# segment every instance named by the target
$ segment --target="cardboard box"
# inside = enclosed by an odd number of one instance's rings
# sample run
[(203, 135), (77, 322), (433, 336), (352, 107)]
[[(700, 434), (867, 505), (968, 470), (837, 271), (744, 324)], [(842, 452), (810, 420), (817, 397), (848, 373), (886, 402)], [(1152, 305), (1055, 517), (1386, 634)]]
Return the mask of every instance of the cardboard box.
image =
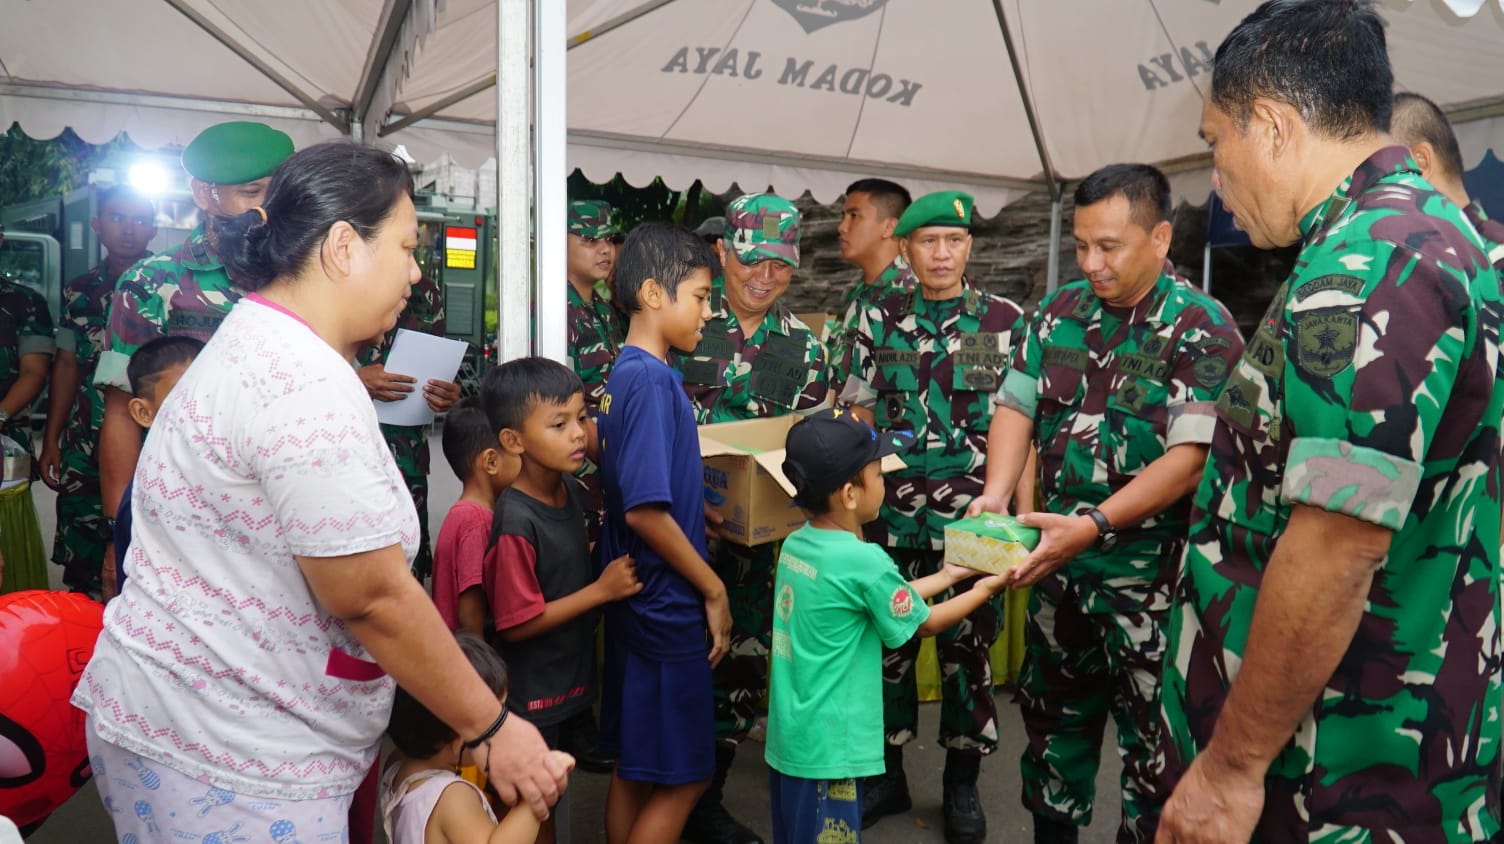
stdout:
[(1024, 561), (1038, 544), (1040, 537), (1040, 530), (1020, 524), (1013, 516), (983, 513), (974, 517), (958, 520), (946, 526), (944, 531), (945, 561), (990, 574), (999, 574), (1010, 570)]
[(698, 430), (704, 469), (705, 498), (723, 518), (722, 534), (725, 539), (743, 545), (757, 545), (782, 539), (808, 521), (805, 512), (791, 501), (795, 490), (782, 471), (786, 434), (799, 415), (790, 414), (779, 417), (703, 425)]
[(818, 340), (823, 343), (835, 318), (832, 314), (821, 312), (807, 312), (805, 313), (795, 313), (794, 316), (801, 320), (810, 329), (814, 332)]

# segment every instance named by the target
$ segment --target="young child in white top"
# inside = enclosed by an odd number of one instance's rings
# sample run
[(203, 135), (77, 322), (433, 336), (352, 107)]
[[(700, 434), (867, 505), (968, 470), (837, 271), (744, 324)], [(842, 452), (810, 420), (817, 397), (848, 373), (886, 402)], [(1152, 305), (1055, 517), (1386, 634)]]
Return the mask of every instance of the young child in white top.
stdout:
[[(462, 739), (399, 686), (396, 692), (387, 733), (397, 748), (385, 764), (380, 781), (380, 800), (384, 829), (391, 844), (533, 844), (541, 826), (529, 808), (519, 802), (499, 823), (483, 790), (457, 773), (462, 753)], [(505, 664), (490, 646), (472, 634), (460, 632), (456, 637), (462, 651), (504, 705), (508, 684)], [(572, 768), (573, 758), (554, 750), (555, 755)]]

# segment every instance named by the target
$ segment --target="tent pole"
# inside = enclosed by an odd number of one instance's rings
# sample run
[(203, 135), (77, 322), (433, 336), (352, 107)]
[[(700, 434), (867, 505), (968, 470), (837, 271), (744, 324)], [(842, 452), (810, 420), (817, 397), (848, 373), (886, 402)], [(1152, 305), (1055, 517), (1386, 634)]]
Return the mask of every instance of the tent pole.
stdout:
[(536, 354), (567, 363), (567, 220), (566, 109), (565, 33), (567, 4), (556, 0), (533, 0), (534, 47), (533, 74), (533, 198), (536, 211), (536, 335), (534, 348)]
[(1057, 194), (1051, 204), (1050, 247), (1050, 252), (1048, 257), (1047, 293), (1052, 293), (1059, 288), (1060, 258), (1060, 253), (1062, 234), (1062, 201)]
[[(1025, 81), (1024, 70), (1017, 54), (1008, 22), (1002, 4), (1003, 0), (994, 0), (993, 5), (1021, 99), (1040, 160), (1043, 172), (1052, 201), (1058, 205), (1061, 199), (1061, 188), (1046, 144), (1044, 140), (1040, 124), (1029, 89)], [(1059, 215), (1057, 211), (1054, 224), (1058, 225)]]
[(529, 233), (530, 205), (529, 176), (529, 40), (528, 11), (531, 0), (497, 0), (497, 115), (496, 126), (498, 251), (498, 362), (526, 356), (531, 352), (531, 269)]
[(1204, 246), (1203, 259), (1203, 291), (1209, 293), (1211, 290), (1212, 268), (1212, 245), (1209, 238)]

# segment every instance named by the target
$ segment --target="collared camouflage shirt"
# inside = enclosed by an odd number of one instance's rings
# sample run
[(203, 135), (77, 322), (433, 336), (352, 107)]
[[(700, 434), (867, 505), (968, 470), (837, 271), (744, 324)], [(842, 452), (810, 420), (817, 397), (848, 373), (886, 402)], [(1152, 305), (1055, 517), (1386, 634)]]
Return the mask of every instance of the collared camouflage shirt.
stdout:
[(941, 550), (944, 526), (958, 518), (983, 488), (985, 455), (994, 394), (999, 390), (1023, 311), (1015, 303), (963, 283), (962, 295), (946, 300), (925, 300), (920, 289), (896, 289), (862, 312), (850, 353), (851, 372), (840, 398), (873, 410), (879, 429), (914, 431), (917, 445), (903, 455), (907, 468), (888, 475), (882, 512), (869, 537), (876, 541), (880, 532), (890, 547)]
[(74, 353), (77, 362), (78, 386), (70, 414), (61, 434), (59, 446), (69, 465), (65, 470), (80, 470), (90, 477), (97, 476), (96, 447), (104, 410), (102, 393), (94, 381), (101, 355), (107, 347), (109, 306), (118, 278), (106, 278), (107, 263), (102, 264), (69, 282), (63, 289), (62, 323), (57, 330), (58, 349)]
[(186, 336), (207, 342), (243, 292), (232, 284), (222, 264), (207, 240), (204, 222), (199, 224), (179, 247), (142, 260), (121, 275), (108, 313), (108, 346), (101, 354), (93, 382), (101, 388), (114, 387), (129, 393), (127, 368), (131, 355), (144, 344), (164, 336)]
[[(53, 354), (55, 347), (53, 323), (44, 298), (32, 288), (0, 278), (0, 398), (9, 393), (19, 379), (22, 357), (31, 354)], [(17, 420), (5, 425), (5, 433), (29, 450), (31, 445), (22, 418), (25, 412), (19, 411), (14, 414)]]
[(587, 409), (593, 417), (604, 392), (605, 384), (611, 368), (625, 341), (626, 321), (611, 303), (593, 292), (591, 300), (587, 303), (571, 283), (568, 287), (568, 352), (570, 364), (584, 384)]
[(1162, 738), (1170, 786), (1210, 738), (1230, 685), (1238, 676), (1266, 567), (1296, 504), (1339, 513), (1393, 530), (1389, 554), (1374, 574), (1353, 638), (1335, 671), (1267, 773), (1264, 809), (1254, 837), (1264, 841), (1483, 841), (1499, 833), (1500, 577), (1500, 420), (1504, 399), (1499, 382), (1498, 280), (1461, 212), (1424, 181), (1402, 147), (1377, 151), (1301, 221), (1303, 249), (1223, 391), (1210, 457), (1195, 502), (1164, 669)]
[(683, 376), (685, 389), (695, 411), (697, 424), (704, 424), (779, 416), (794, 411), (816, 408), (824, 404), (827, 392), (825, 351), (813, 332), (777, 300), (749, 335), (724, 300), (722, 283), (718, 279), (711, 293), (712, 316), (703, 329), (702, 338), (692, 354), (673, 353), (671, 362)]
[[(1102, 504), (1174, 445), (1210, 443), (1215, 422), (1215, 399), (1244, 346), (1232, 317), (1219, 302), (1173, 274), (1168, 265), (1144, 298), (1130, 309), (1105, 307), (1084, 279), (1066, 285), (1040, 302), (1015, 347), (998, 402), (1034, 420), (1035, 443), (1041, 456), (1043, 506), (1049, 513), (1074, 514)], [(1169, 608), (1170, 590), (1186, 531), (1190, 505), (1188, 498), (1125, 532), (1112, 554), (1089, 548), (1071, 562), (1067, 575), (1078, 584), (1086, 612), (1162, 611)]]
[(1482, 238), (1486, 252), (1490, 261), (1498, 271), (1504, 271), (1504, 220), (1491, 219), (1478, 201), (1474, 200), (1464, 211), (1465, 215), (1474, 226)]
[(876, 282), (868, 285), (863, 278), (844, 294), (833, 326), (827, 339), (829, 367), (829, 383), (832, 389), (841, 391), (850, 375), (850, 350), (863, 312), (880, 301), (895, 289), (912, 290), (915, 282), (906, 262), (899, 255), (880, 274)]

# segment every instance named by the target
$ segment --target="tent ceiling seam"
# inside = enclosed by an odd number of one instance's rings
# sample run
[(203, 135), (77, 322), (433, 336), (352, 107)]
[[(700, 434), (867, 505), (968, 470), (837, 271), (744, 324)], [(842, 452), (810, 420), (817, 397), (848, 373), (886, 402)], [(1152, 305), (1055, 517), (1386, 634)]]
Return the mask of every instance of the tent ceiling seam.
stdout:
[[(878, 29), (873, 42), (872, 50), (866, 70), (868, 79), (870, 79), (872, 71), (875, 67), (876, 59), (884, 30), (887, 9), (885, 4), (879, 11)], [(853, 124), (850, 137), (847, 145), (845, 157), (849, 158), (858, 135), (869, 97), (858, 97), (858, 114)]]
[[(1160, 29), (1175, 54), (1179, 55), (1181, 51), (1181, 46), (1170, 32), (1163, 16), (1157, 6), (1157, 0), (1146, 0), (1158, 23)], [(1201, 97), (1205, 97), (1207, 93), (1193, 75), (1188, 75), (1188, 80)]]
[(185, 16), (214, 40), (234, 54), (331, 125), (346, 134), (349, 130), (349, 123), (296, 86), (240, 43), (221, 30), (199, 12), (187, 5), (187, 0), (163, 0), (172, 8)]
[(358, 81), (355, 98), (352, 102), (353, 122), (364, 121), (383, 77), (387, 72), (399, 40), (399, 34), (412, 8), (412, 0), (387, 0), (383, 7), (383, 14), (369, 48), (361, 77)]

